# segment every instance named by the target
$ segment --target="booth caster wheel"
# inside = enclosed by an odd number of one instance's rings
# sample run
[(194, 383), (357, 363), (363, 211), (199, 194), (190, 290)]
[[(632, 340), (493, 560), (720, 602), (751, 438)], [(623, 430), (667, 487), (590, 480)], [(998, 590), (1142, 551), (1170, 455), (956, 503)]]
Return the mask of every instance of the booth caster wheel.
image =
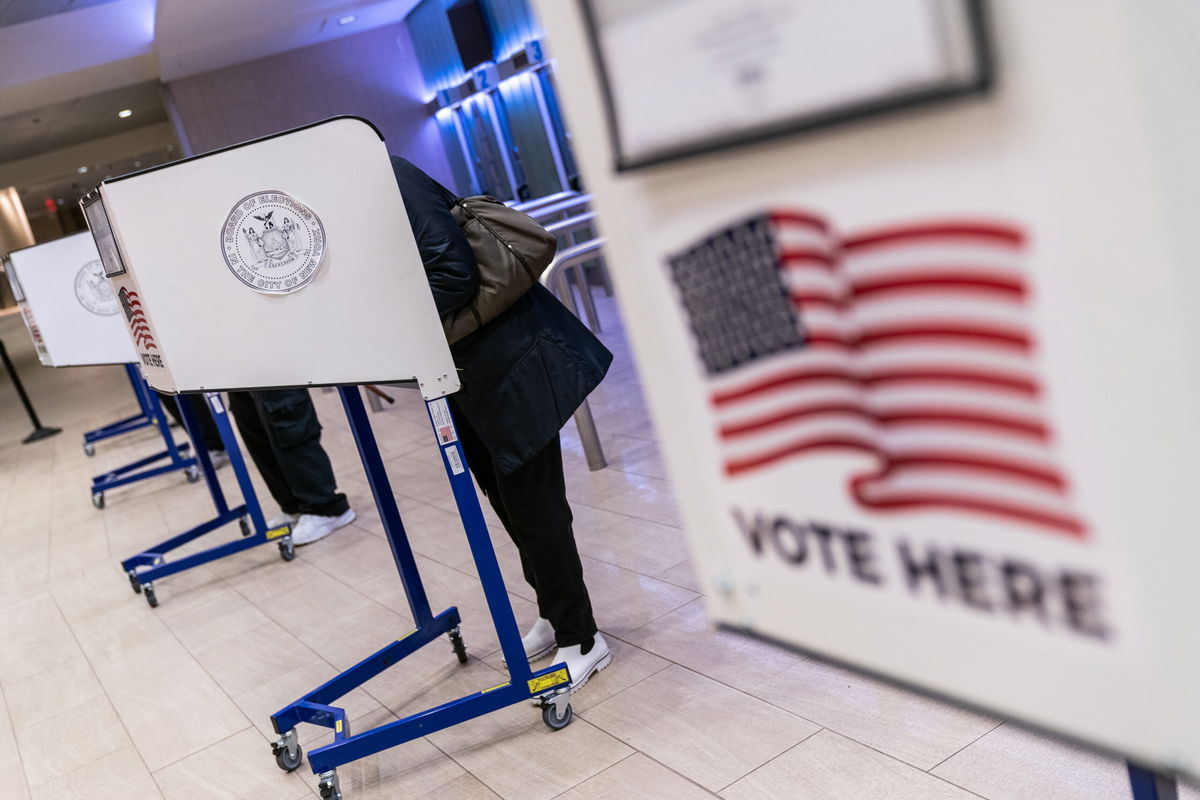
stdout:
[(280, 555), (283, 561), (292, 561), (295, 557), (295, 548), (290, 534), (285, 536), (278, 544)]
[(105, 506), (105, 497), (103, 492), (94, 492), (92, 495), (92, 503), (96, 509), (103, 509)]
[(561, 701), (551, 700), (544, 702), (542, 709), (543, 722), (552, 730), (560, 730), (569, 725), (573, 718), (573, 712), (570, 704), (564, 695)]
[(248, 520), (245, 516), (239, 519), (239, 524), (243, 538), (251, 536), (253, 532)]
[(141, 594), (143, 590), (142, 585), (135, 570), (129, 570), (127, 573), (132, 589), (135, 594)]
[(294, 728), (272, 745), (277, 767), (286, 772), (292, 772), (302, 764), (304, 759), (303, 751), (297, 740), (297, 733)]
[(83, 445), (83, 451), (87, 457), (93, 457), (95, 454), (95, 447), (93, 443), (89, 442), (85, 442)]
[(142, 592), (151, 608), (157, 608), (158, 602), (154, 587), (150, 582), (142, 586)]
[(460, 664), (466, 664), (468, 661), (468, 657), (460, 630), (457, 626), (449, 632), (448, 637), (452, 645), (455, 654)]
[(324, 800), (344, 800), (340, 789), (340, 784), (335, 770), (320, 774), (318, 789), (319, 796)]
[(185, 468), (185, 477), (188, 483), (196, 483), (200, 478), (200, 471), (195, 465)]

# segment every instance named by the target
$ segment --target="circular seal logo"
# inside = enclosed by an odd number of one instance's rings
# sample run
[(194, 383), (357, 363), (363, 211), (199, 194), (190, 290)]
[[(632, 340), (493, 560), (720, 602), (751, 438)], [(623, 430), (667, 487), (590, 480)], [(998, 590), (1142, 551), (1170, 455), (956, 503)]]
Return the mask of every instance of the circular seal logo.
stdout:
[(75, 277), (74, 286), (75, 294), (80, 305), (89, 312), (102, 316), (110, 316), (119, 313), (121, 307), (111, 283), (105, 275), (101, 260), (92, 260), (82, 266)]
[(240, 280), (255, 291), (268, 294), (286, 294), (299, 290), (310, 282), (321, 265), (326, 249), (325, 231), (320, 218), (309, 208), (285, 193), (274, 191), (263, 191), (246, 196), (236, 204), (227, 217), (221, 235), (224, 260), (231, 272)]

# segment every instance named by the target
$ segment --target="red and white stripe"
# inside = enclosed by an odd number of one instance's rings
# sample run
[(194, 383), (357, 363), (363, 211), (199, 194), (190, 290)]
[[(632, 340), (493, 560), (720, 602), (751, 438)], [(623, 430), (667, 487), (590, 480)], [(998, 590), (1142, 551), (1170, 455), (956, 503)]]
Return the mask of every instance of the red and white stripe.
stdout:
[(158, 349), (154, 341), (140, 301), (136, 292), (126, 292), (133, 312), (129, 322), (130, 328), (136, 345), (145, 349)]
[(1021, 267), (1024, 236), (1012, 226), (983, 222), (948, 222), (887, 228), (838, 241), (822, 220), (802, 213), (772, 213), (780, 256), (781, 275), (798, 312), (807, 345), (759, 361), (712, 380), (712, 395), (727, 473), (736, 476), (809, 451), (846, 447), (877, 455), (879, 468), (851, 479), (851, 491), (860, 504), (875, 509), (936, 508), (963, 510), (1025, 521), (1079, 537), (1085, 528), (1070, 507), (1065, 479), (1052, 452), (1052, 432), (1042, 415), (1027, 305), (1028, 288)]

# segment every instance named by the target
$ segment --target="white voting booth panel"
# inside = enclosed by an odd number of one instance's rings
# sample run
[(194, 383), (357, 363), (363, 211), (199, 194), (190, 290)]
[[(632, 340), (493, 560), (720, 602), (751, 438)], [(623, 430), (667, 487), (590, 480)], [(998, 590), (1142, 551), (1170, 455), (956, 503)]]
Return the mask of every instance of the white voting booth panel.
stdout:
[(8, 275), (42, 364), (54, 367), (130, 363), (138, 360), (128, 336), (114, 288), (104, 274), (95, 244), (87, 232), (11, 252), (8, 258)]
[[(621, 112), (654, 115), (627, 76), (689, 67), (679, 78), (705, 88), (708, 71), (735, 70), (744, 81), (706, 97), (733, 110), (702, 109), (711, 121), (746, 122), (736, 102), (768, 114), (755, 92), (794, 77), (772, 71), (800, 55), (771, 48), (790, 39), (769, 27), (801, 19), (810, 38), (827, 26), (835, 63), (884, 64), (921, 44), (893, 25), (871, 47), (837, 34), (846, 20), (820, 2), (666, 3), (534, 0), (557, 60), (557, 77), (583, 169), (606, 233), (613, 277), (713, 621), (1101, 747), (1163, 770), (1200, 775), (1200, 642), (1195, 619), (1200, 603), (1197, 467), (1200, 444), (1200, 273), (1194, 267), (1200, 160), (1193, 139), (1200, 117), (1187, 80), (1199, 66), (1200, 17), (1165, 1), (1097, 0), (1084, 18), (1068, 3), (990, 2), (998, 87), (986, 97), (743, 146), (695, 155), (696, 127), (673, 128), (667, 114), (636, 121), (686, 154), (647, 168), (611, 134), (634, 125)], [(653, 48), (622, 50), (617, 45), (669, 29), (672, 15), (694, 36), (660, 36)], [(941, 0), (905, 0), (888, 13), (934, 17)], [(825, 83), (821, 62), (800, 78)], [(874, 21), (869, 0), (846, 0)], [(591, 50), (607, 46), (610, 73)]]
[(105, 182), (84, 203), (86, 215), (124, 308), (125, 317), (147, 379), (156, 389), (172, 392), (417, 380), (426, 399), (454, 392), (459, 384), (385, 146), (376, 128), (362, 120), (346, 116)]

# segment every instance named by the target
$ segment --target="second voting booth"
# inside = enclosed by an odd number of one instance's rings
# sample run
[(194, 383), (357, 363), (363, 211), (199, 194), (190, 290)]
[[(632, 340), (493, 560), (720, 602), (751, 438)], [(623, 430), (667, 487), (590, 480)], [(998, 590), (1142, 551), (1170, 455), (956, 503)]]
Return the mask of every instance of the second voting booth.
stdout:
[(192, 483), (200, 478), (195, 459), (184, 454), (188, 445), (176, 446), (157, 399), (149, 389), (136, 366), (137, 357), (120, 317), (121, 307), (113, 287), (107, 278), (91, 235), (82, 233), (11, 252), (5, 260), (5, 272), (42, 365), (53, 368), (123, 364), (139, 407), (139, 413), (84, 434), (84, 452), (93, 456), (96, 442), (156, 424), (166, 450), (95, 477), (91, 486), (93, 503), (102, 509), (106, 490), (181, 469)]
[[(306, 722), (334, 730), (334, 743), (308, 753), (323, 798), (342, 797), (335, 767), (511, 704), (541, 697), (546, 724), (557, 729), (570, 722), (569, 673), (561, 663), (535, 672), (529, 666), (446, 398), (460, 386), (381, 135), (362, 119), (342, 117), (102, 183), (85, 202), (88, 219), (150, 385), (167, 392), (205, 392), (220, 424), (228, 425), (217, 391), (337, 385), (417, 628), (276, 713), (271, 720), (281, 737), (274, 748), (278, 766), (291, 771), (303, 762), (295, 726)], [(435, 639), (448, 635), (461, 662), (467, 661), (456, 607), (434, 614), (430, 605), (356, 384), (415, 381), (428, 408), (435, 446), (439, 448), (510, 672), (510, 682), (353, 736), (344, 710), (334, 704), (342, 696)]]

